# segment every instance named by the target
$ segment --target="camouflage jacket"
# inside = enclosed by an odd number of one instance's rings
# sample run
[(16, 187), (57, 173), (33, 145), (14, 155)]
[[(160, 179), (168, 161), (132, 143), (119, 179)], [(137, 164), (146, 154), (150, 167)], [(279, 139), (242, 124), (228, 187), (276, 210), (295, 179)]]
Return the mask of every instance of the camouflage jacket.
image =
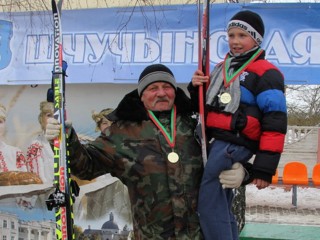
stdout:
[[(176, 130), (176, 140), (174, 151), (179, 154), (179, 162), (171, 163), (167, 160), (167, 156), (172, 150), (162, 134), (149, 117), (140, 99), (136, 90), (126, 95), (112, 114), (107, 117), (114, 122), (105, 132), (94, 141), (81, 146), (74, 129), (70, 136), (69, 149), (71, 161), (71, 172), (81, 179), (90, 180), (107, 173), (119, 178), (127, 186), (130, 198), (135, 239), (157, 240), (164, 239), (195, 240), (202, 239), (198, 217), (196, 212), (198, 193), (203, 169), (201, 155), (201, 149), (194, 136), (196, 121), (192, 116), (192, 111), (190, 101), (183, 91), (178, 88), (175, 103), (177, 109)], [(170, 113), (157, 115), (163, 125), (169, 125)]]

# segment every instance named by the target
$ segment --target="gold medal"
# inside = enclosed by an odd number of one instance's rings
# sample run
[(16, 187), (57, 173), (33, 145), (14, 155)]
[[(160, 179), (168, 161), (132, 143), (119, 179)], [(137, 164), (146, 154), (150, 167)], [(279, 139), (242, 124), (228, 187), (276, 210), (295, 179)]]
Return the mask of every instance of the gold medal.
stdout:
[(172, 150), (172, 152), (167, 155), (167, 158), (170, 163), (177, 163), (179, 160), (179, 155), (173, 151), (175, 145), (176, 129), (176, 106), (174, 105), (171, 111), (171, 121), (170, 125), (171, 131), (171, 136), (167, 131), (166, 129), (157, 118), (151, 110), (148, 110), (149, 117), (161, 132), (165, 138)]
[(231, 100), (232, 99), (230, 94), (226, 92), (220, 95), (220, 99), (221, 103), (226, 104), (228, 104)]
[(168, 154), (168, 161), (172, 163), (175, 163), (179, 161), (179, 155), (177, 153), (173, 152), (172, 152)]

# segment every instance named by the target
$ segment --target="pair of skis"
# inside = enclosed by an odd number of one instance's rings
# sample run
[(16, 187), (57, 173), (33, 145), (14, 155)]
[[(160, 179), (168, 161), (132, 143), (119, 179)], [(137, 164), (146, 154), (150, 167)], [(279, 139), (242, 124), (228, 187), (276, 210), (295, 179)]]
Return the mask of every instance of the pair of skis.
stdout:
[[(210, 75), (210, 57), (209, 59), (210, 53), (209, 49), (210, 41), (210, 28), (209, 21), (210, 7), (209, 9), (210, 4), (210, 0), (204, 0), (202, 9), (201, 13), (201, 5), (200, 0), (198, 0), (198, 69), (202, 71), (206, 77)], [(205, 129), (205, 101), (206, 91), (209, 84), (206, 84), (199, 86), (199, 123), (198, 127), (200, 127), (200, 136), (202, 152), (202, 156), (204, 165), (206, 165), (207, 161), (207, 143)]]
[(52, 8), (54, 28), (53, 41), (53, 48), (54, 60), (51, 93), (48, 90), (47, 100), (52, 93), (52, 95), (54, 106), (54, 118), (59, 121), (61, 128), (59, 137), (54, 140), (53, 148), (54, 156), (54, 181), (55, 191), (51, 194), (46, 202), (48, 210), (55, 208), (56, 228), (56, 240), (74, 240), (75, 238), (74, 226), (73, 205), (75, 198), (79, 193), (79, 188), (76, 182), (71, 179), (67, 147), (67, 137), (65, 123), (66, 119), (65, 100), (65, 80), (67, 64), (63, 61), (62, 50), (61, 10), (62, 4), (62, 0), (60, 0), (57, 4), (55, 0), (52, 0)]

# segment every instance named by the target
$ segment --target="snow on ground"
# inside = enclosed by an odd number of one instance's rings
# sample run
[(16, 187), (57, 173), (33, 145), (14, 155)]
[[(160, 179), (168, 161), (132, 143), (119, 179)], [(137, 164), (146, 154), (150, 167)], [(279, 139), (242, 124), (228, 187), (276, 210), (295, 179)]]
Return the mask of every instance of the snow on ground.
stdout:
[[(292, 207), (292, 189), (289, 187), (279, 186), (275, 187), (273, 185), (267, 188), (261, 190), (257, 189), (253, 184), (247, 186), (246, 191), (246, 197), (247, 205), (267, 205), (275, 207), (281, 207), (288, 208)], [(299, 208), (307, 208), (311, 209), (320, 208), (320, 189), (311, 187), (298, 187), (297, 192), (297, 202)]]
[(320, 188), (308, 187), (298, 187), (297, 192), (297, 208), (292, 203), (292, 188), (289, 186), (271, 186), (265, 189), (259, 190), (253, 185), (248, 185), (246, 189), (246, 202), (247, 206), (246, 213), (246, 222), (254, 222), (267, 223), (282, 224), (305, 225), (309, 225), (320, 226)]

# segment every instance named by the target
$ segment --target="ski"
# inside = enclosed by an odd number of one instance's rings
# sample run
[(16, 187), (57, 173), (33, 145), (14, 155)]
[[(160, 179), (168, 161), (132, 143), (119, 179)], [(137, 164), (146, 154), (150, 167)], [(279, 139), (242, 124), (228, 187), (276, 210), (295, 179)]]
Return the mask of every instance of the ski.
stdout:
[[(203, 10), (201, 13), (201, 5), (200, 0), (198, 0), (198, 59), (198, 69), (202, 71), (206, 76), (210, 76), (210, 64), (209, 51), (210, 39), (209, 24), (210, 0), (204, 0), (203, 5)], [(205, 102), (206, 90), (209, 84), (204, 84), (206, 85), (199, 86), (199, 123), (201, 130), (199, 129), (201, 142), (203, 162), (205, 166), (207, 162), (207, 144), (205, 128)], [(201, 20), (202, 17), (202, 22)]]
[[(54, 158), (54, 181), (55, 191), (51, 194), (46, 202), (48, 210), (55, 208), (56, 227), (55, 231), (57, 240), (75, 240), (74, 226), (73, 205), (75, 198), (79, 193), (79, 188), (75, 181), (72, 180), (70, 176), (70, 172), (67, 147), (67, 137), (65, 123), (66, 119), (65, 100), (65, 80), (67, 64), (63, 60), (62, 51), (63, 53), (62, 44), (61, 17), (61, 12), (62, 0), (60, 0), (57, 4), (55, 0), (52, 0), (53, 25), (54, 31), (52, 44), (53, 48), (53, 56), (54, 60), (53, 67), (51, 92), (54, 105), (54, 118), (58, 120), (61, 125), (60, 136), (54, 140), (53, 146)], [(47, 94), (47, 100), (50, 94), (49, 90)]]

